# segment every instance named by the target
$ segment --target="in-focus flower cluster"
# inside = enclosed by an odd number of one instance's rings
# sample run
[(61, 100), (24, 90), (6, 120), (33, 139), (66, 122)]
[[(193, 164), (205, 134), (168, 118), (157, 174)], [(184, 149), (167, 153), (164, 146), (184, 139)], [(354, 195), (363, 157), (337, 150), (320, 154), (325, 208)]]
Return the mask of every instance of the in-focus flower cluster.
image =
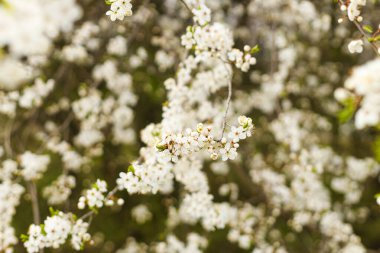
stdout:
[(355, 125), (359, 130), (368, 127), (374, 127), (379, 126), (380, 122), (380, 79), (379, 75), (380, 67), (380, 59), (375, 59), (375, 60), (368, 62), (361, 66), (357, 67), (353, 70), (352, 74), (345, 82), (345, 87), (337, 89), (335, 92), (335, 98), (344, 105), (347, 109), (352, 108), (352, 115), (357, 110), (355, 117)]
[(107, 14), (105, 15), (110, 16), (111, 21), (115, 21), (116, 19), (121, 20), (123, 20), (126, 16), (130, 16), (133, 14), (132, 11), (132, 7), (131, 0), (108, 0), (107, 2), (110, 6), (110, 10), (105, 13)]
[(69, 240), (73, 249), (77, 250), (81, 250), (85, 243), (89, 242), (91, 237), (87, 232), (89, 224), (80, 219), (76, 219), (72, 214), (65, 214), (62, 212), (52, 210), (52, 216), (47, 217), (43, 224), (39, 225), (32, 225), (29, 227), (28, 234), (23, 236), (24, 244), (26, 248), (28, 253), (38, 253), (41, 249), (48, 248), (58, 248)]
[(160, 153), (160, 158), (167, 161), (177, 162), (181, 156), (188, 156), (203, 149), (208, 151), (210, 153), (210, 157), (215, 161), (220, 155), (223, 161), (229, 160), (234, 160), (237, 156), (237, 149), (239, 146), (239, 141), (248, 137), (251, 136), (253, 129), (252, 119), (244, 116), (239, 116), (239, 126), (233, 126), (228, 134), (228, 138), (223, 137), (222, 139), (218, 140), (213, 136), (213, 129), (209, 126), (205, 126), (202, 124), (198, 124), (195, 131), (188, 129), (181, 133), (164, 136), (162, 141), (157, 144), (156, 147)]

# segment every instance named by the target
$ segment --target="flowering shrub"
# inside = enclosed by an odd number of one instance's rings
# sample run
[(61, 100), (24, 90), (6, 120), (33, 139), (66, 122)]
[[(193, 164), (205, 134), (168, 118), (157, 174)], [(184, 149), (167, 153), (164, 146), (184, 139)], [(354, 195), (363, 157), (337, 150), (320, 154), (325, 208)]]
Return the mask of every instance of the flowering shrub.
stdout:
[(380, 49), (379, 2), (362, 0), (313, 1), (309, 0), (108, 0), (104, 1), (86, 0), (0, 0), (0, 253), (24, 252), (31, 253), (60, 252), (175, 253), (222, 252), (282, 253), (328, 252), (347, 253), (376, 252), (379, 248), (380, 196), (379, 180), (380, 162)]

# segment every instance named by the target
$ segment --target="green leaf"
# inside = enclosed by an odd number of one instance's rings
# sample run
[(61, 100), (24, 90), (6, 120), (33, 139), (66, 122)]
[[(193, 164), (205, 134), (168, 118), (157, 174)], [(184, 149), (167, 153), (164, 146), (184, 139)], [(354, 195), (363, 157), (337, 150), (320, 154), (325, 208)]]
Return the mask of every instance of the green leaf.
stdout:
[(20, 238), (22, 242), (26, 242), (29, 238), (29, 236), (24, 234), (22, 234), (21, 233)]
[(105, 0), (105, 2), (107, 5), (111, 5), (112, 3), (113, 2), (109, 0)]
[(373, 28), (369, 25), (364, 25), (363, 28), (365, 31), (372, 34), (373, 32)]
[(356, 104), (354, 98), (350, 98), (344, 102), (344, 106), (345, 106), (338, 114), (338, 118), (340, 123), (345, 123), (349, 121), (352, 118), (356, 111)]
[(374, 155), (375, 159), (379, 162), (380, 162), (380, 135), (376, 137), (374, 142), (372, 148)]
[(368, 38), (368, 41), (371, 42), (375, 42), (380, 41), (380, 35), (377, 35), (377, 36), (370, 38)]
[(167, 149), (168, 147), (168, 145), (166, 143), (162, 144), (163, 143), (158, 143), (156, 146), (157, 150), (161, 152)]
[(97, 208), (95, 207), (91, 207), (90, 210), (92, 211), (96, 214), (100, 213), (99, 212)]
[(5, 0), (0, 0), (0, 6), (4, 7), (6, 9), (11, 9), (11, 5)]
[(134, 167), (132, 166), (134, 165), (130, 165), (127, 170), (129, 172), (134, 173), (135, 171)]
[(51, 216), (55, 216), (59, 214), (59, 211), (54, 209), (53, 207), (49, 207), (49, 211), (51, 215)]
[(92, 184), (92, 188), (93, 188), (97, 190), (99, 190), (99, 188), (97, 184), (95, 183)]
[(252, 48), (250, 53), (253, 54), (254, 54), (260, 51), (260, 49), (259, 45), (257, 45)]
[(46, 235), (45, 226), (44, 224), (40, 224), (41, 232), (43, 235)]

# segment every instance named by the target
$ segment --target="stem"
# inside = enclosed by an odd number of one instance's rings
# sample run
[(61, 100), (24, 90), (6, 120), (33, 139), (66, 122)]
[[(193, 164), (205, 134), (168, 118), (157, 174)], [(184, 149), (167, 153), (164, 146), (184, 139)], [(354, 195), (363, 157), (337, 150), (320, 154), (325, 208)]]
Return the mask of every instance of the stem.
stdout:
[(231, 102), (232, 94), (232, 76), (229, 69), (224, 65), (226, 69), (229, 74), (228, 92), (228, 95), (226, 104), (226, 108), (223, 121), (222, 129), (222, 133), (221, 140), (224, 136), (224, 134), (227, 122), (227, 117), (229, 110)]
[(33, 220), (36, 225), (40, 224), (40, 213), (39, 208), (37, 191), (36, 186), (34, 182), (29, 182), (31, 183), (28, 183), (29, 192), (31, 196), (32, 207), (33, 213)]
[(356, 21), (353, 21), (353, 22), (364, 37), (366, 38), (367, 42), (369, 42), (371, 46), (374, 50), (376, 54), (380, 55), (379, 49), (378, 48), (375, 44), (374, 42), (370, 42), (369, 40), (370, 38), (364, 30), (358, 21), (354, 20)]
[(180, 0), (188, 10), (191, 14), (192, 12), (192, 11), (188, 4), (184, 1), (186, 0)]
[[(38, 225), (41, 223), (40, 216), (39, 203), (38, 198), (38, 194), (36, 186), (34, 182), (30, 182), (26, 185), (28, 185), (29, 192), (31, 196), (32, 207), (33, 213), (33, 218), (34, 224)], [(44, 249), (40, 249), (39, 251), (40, 253), (44, 253)]]
[[(371, 46), (377, 55), (380, 55), (379, 49), (376, 45), (375, 42), (372, 42), (368, 40), (372, 37), (368, 36), (368, 35), (364, 30), (359, 22), (355, 19), (356, 20), (352, 21), (355, 25), (361, 34), (366, 38), (367, 42), (369, 42)], [(341, 0), (339, 0), (339, 3), (342, 5), (344, 5), (344, 2)]]
[(6, 153), (10, 158), (13, 154), (12, 146), (11, 144), (12, 134), (13, 124), (13, 120), (11, 120), (7, 131), (5, 136), (4, 145)]

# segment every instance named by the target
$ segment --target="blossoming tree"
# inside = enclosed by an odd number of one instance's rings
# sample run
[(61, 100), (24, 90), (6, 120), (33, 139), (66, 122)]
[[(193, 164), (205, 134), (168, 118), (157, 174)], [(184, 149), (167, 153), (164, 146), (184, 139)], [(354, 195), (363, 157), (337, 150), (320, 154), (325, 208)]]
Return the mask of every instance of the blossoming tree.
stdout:
[(162, 0), (81, 0), (0, 0), (0, 253), (24, 252), (31, 253), (53, 252), (178, 253), (222, 252), (283, 253), (328, 252), (353, 253), (378, 252), (380, 233), (380, 189), (379, 185), (380, 159), (380, 2), (364, 0)]

